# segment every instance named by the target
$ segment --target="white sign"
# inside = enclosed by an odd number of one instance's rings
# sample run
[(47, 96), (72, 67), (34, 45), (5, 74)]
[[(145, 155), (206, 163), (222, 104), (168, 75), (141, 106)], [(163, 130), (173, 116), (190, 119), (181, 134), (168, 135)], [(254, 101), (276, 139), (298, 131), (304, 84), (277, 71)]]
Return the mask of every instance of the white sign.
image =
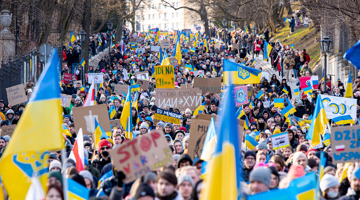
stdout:
[(139, 80), (145, 80), (149, 81), (149, 76), (148, 72), (145, 72), (141, 73), (136, 73), (136, 78)]
[(321, 95), (321, 99), (328, 119), (334, 119), (332, 118), (343, 116), (350, 115), (353, 120), (355, 121), (356, 117), (357, 105), (357, 100), (355, 99), (341, 97), (337, 97), (328, 95)]
[(160, 46), (151, 46), (151, 50), (150, 48), (151, 52), (156, 51), (154, 52), (159, 52), (160, 50)]
[(173, 108), (177, 108), (181, 111), (183, 111), (187, 108), (189, 108), (193, 111), (194, 110), (201, 104), (202, 100), (202, 91), (198, 88), (175, 89), (157, 89), (159, 88), (155, 89), (156, 97), (156, 103), (155, 103), (159, 108), (166, 109)]
[(282, 133), (276, 134), (271, 136), (272, 143), (273, 149), (274, 150), (279, 149), (277, 148), (282, 148), (290, 146), (290, 140), (289, 142), (288, 132), (284, 132)]
[(94, 79), (94, 83), (103, 83), (103, 73), (88, 73), (88, 83), (92, 83)]
[(137, 50), (135, 50), (141, 54), (145, 53), (145, 48), (137, 48)]

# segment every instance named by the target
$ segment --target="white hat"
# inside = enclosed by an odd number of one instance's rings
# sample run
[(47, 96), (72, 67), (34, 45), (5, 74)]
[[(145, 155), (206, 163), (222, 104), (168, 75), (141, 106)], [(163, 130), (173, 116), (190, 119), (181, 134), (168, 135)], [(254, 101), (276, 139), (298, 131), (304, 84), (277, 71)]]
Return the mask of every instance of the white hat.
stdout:
[(57, 167), (61, 170), (62, 170), (62, 168), (61, 164), (58, 160), (55, 160), (51, 161), (49, 168), (49, 170), (50, 172), (52, 168)]
[(185, 111), (185, 113), (189, 113), (192, 114), (192, 112), (188, 107)]
[(144, 123), (141, 123), (140, 128), (141, 129), (146, 128), (144, 129), (148, 129), (148, 124), (146, 122), (142, 122)]

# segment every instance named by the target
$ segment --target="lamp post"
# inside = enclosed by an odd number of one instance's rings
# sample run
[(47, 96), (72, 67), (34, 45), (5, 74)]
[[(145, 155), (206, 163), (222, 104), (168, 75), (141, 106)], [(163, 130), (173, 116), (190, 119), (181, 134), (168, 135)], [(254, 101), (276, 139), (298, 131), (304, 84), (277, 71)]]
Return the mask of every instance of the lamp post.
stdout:
[(257, 27), (254, 25), (252, 28), (252, 29), (254, 33), (255, 36), (257, 32)]
[(113, 27), (113, 24), (110, 20), (107, 24), (107, 25), (109, 32), (108, 38), (109, 52), (108, 57), (109, 55), (109, 66), (110, 64), (110, 60), (111, 62), (110, 56), (111, 42), (112, 42), (111, 35), (111, 31)]
[[(253, 41), (254, 43), (252, 45), (252, 60), (254, 60), (254, 50), (255, 46), (254, 48), (255, 44), (254, 46), (255, 42), (255, 38)], [(257, 29), (255, 25), (250, 29), (252, 29), (252, 33), (253, 31), (255, 36), (256, 35), (256, 31)]]
[(326, 90), (327, 68), (327, 53), (329, 53), (330, 52), (332, 40), (327, 36), (324, 36), (322, 40), (318, 41), (320, 42), (321, 50), (321, 52), (324, 53), (325, 58), (324, 73), (324, 90)]
[[(83, 58), (83, 42), (85, 41), (87, 33), (82, 29), (78, 34), (79, 40), (80, 38), (81, 52), (81, 58)], [(86, 80), (84, 79), (85, 77), (85, 65), (84, 68), (82, 70), (82, 75), (81, 80)], [(87, 63), (88, 63), (88, 60), (84, 61)]]

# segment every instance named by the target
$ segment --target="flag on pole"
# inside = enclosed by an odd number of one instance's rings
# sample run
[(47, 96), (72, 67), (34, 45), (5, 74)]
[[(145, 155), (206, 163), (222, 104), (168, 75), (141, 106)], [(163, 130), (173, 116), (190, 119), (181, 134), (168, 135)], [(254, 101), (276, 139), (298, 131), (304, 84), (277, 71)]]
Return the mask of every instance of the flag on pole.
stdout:
[(83, 104), (83, 107), (96, 105), (95, 90), (95, 84), (93, 79), (93, 83), (91, 85), (85, 100)]
[(25, 199), (31, 183), (31, 179), (36, 172), (45, 192), (46, 188), (48, 165), (48, 151), (53, 150), (59, 150), (64, 148), (62, 129), (62, 108), (60, 104), (60, 99), (59, 74), (60, 62), (57, 49), (54, 49), (51, 56), (39, 78), (34, 90), (14, 131), (11, 140), (7, 146), (1, 158), (0, 165), (0, 173), (5, 187), (11, 199)]
[(80, 128), (78, 133), (74, 144), (69, 157), (73, 159), (76, 163), (76, 168), (78, 172), (80, 172), (84, 170), (84, 150), (83, 133), (82, 128)]
[(193, 112), (193, 116), (195, 116), (199, 114), (199, 113), (203, 113), (205, 104), (206, 102), (205, 101)]
[(350, 62), (358, 69), (360, 69), (360, 56), (359, 58), (360, 52), (360, 39), (355, 45), (348, 50), (347, 51), (344, 55), (343, 58), (347, 59)]
[[(31, 184), (27, 193), (25, 200), (44, 200), (45, 198), (45, 194), (43, 190), (42, 186), (39, 180), (35, 175), (31, 180)], [(2, 187), (1, 189), (3, 189)]]
[(178, 37), (175, 45), (173, 56), (178, 60), (178, 63), (180, 66), (182, 57), (181, 50), (180, 37)]
[(229, 77), (231, 77), (232, 83), (230, 84), (253, 84), (260, 83), (261, 75), (261, 70), (245, 66), (245, 65), (226, 60), (223, 60), (224, 66), (224, 70), (223, 75), (224, 81), (222, 81), (226, 84), (229, 84)]
[(110, 105), (112, 106), (110, 107), (108, 112), (110, 120), (112, 120), (116, 115), (116, 109), (114, 105)]
[(80, 66), (84, 66), (85, 65), (85, 61), (86, 60), (82, 59), (80, 64), (82, 65)]
[(101, 140), (102, 139), (107, 139), (109, 138), (104, 130), (100, 125), (97, 119), (95, 118), (94, 117), (95, 123), (94, 122), (95, 126), (95, 137), (94, 141), (96, 150), (98, 148), (98, 144)]
[(73, 44), (76, 40), (75, 34), (74, 36), (72, 29), (71, 31), (70, 36), (70, 43)]
[(129, 87), (128, 93), (125, 101), (125, 105), (124, 105), (120, 119), (121, 125), (124, 127), (125, 131), (125, 137), (129, 139), (132, 139), (132, 118), (131, 99), (131, 88)]
[(352, 80), (351, 79), (351, 70), (350, 68), (349, 77), (348, 75), (348, 80), (346, 90), (344, 97), (348, 98), (352, 98), (353, 96)]
[(205, 161), (209, 161), (215, 149), (216, 141), (216, 134), (214, 118), (211, 118), (211, 121), (209, 126), (207, 132), (204, 143), (202, 153), (200, 159), (204, 160)]

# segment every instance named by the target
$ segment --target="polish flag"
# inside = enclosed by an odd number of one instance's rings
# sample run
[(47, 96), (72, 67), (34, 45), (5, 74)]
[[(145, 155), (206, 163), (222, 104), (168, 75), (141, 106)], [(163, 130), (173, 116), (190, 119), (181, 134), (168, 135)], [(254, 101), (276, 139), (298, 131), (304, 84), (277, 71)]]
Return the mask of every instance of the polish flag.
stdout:
[(335, 145), (335, 150), (338, 151), (344, 151), (345, 149), (345, 145), (337, 145), (336, 147)]
[(43, 190), (42, 186), (38, 178), (38, 177), (35, 176), (31, 178), (31, 184), (27, 193), (25, 200), (44, 200), (45, 198), (45, 194)]
[(84, 148), (83, 135), (82, 128), (80, 128), (76, 138), (76, 140), (70, 154), (69, 158), (73, 159), (76, 163), (76, 168), (78, 171), (79, 172), (83, 170), (84, 170)]
[(83, 107), (96, 105), (95, 96), (95, 84), (93, 79), (93, 83), (92, 83), (87, 95), (87, 96), (84, 102)]

